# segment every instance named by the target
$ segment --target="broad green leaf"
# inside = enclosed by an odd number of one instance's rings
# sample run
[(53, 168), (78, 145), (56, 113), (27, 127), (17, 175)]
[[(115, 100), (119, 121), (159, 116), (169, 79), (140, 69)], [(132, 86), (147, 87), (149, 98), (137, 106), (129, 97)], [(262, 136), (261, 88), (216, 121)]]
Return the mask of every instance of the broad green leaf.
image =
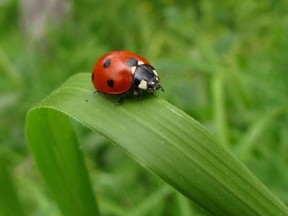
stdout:
[(74, 215), (66, 209), (72, 208), (80, 215), (93, 215), (83, 211), (97, 212), (82, 157), (70, 124), (70, 118), (74, 119), (82, 124), (103, 135), (142, 165), (157, 175), (180, 192), (200, 205), (206, 210), (214, 215), (288, 215), (287, 207), (275, 197), (271, 193), (257, 178), (222, 145), (218, 144), (210, 133), (199, 123), (179, 109), (157, 96), (145, 97), (140, 100), (131, 98), (118, 107), (114, 106), (117, 97), (106, 95), (94, 95), (89, 74), (84, 73), (73, 76), (38, 105), (31, 109), (27, 117), (26, 128), (27, 138), (41, 172), (54, 194), (56, 199), (65, 215)]
[(79, 147), (69, 119), (60, 112), (56, 112), (51, 109), (35, 109), (30, 113), (27, 126), (27, 138), (36, 161), (48, 185), (52, 190), (59, 205), (64, 215), (76, 216), (95, 215), (99, 215), (94, 196), (89, 182), (87, 173), (81, 153), (78, 149)]

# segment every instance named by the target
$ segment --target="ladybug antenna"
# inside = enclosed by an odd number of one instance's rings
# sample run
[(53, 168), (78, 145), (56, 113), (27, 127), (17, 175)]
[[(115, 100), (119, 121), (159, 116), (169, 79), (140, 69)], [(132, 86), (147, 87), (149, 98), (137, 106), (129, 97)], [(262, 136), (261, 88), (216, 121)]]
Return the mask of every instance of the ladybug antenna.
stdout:
[[(159, 83), (157, 87), (157, 89), (161, 89), (162, 93), (163, 92), (165, 91), (163, 87), (162, 87), (160, 83)], [(168, 75), (167, 75), (160, 80), (162, 81), (166, 79), (171, 77)]]
[(162, 77), (161, 81), (165, 80), (166, 79), (171, 78), (169, 77), (171, 76), (167, 75), (163, 77)]

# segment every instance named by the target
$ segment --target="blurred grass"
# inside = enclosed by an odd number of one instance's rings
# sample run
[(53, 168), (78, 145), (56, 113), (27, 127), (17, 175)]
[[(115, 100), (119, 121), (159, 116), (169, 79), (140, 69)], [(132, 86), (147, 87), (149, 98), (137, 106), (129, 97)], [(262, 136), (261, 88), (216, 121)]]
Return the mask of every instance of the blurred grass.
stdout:
[[(34, 40), (28, 35), (23, 33), (21, 6), (20, 2), (15, 0), (0, 1), (0, 144), (20, 197), (26, 212), (41, 215), (59, 215), (52, 198), (31, 160), (24, 138), (24, 125), (25, 115), (28, 109), (74, 73), (81, 71), (90, 71), (97, 58), (106, 51), (117, 49), (125, 49), (132, 50), (149, 58), (162, 77), (170, 76), (162, 82), (166, 92), (162, 96), (204, 124), (224, 143), (243, 159), (246, 164), (283, 202), (288, 203), (288, 133), (287, 101), (288, 83), (287, 63), (288, 55), (288, 2), (283, 0), (275, 1), (267, 1), (245, 0), (240, 2), (227, 0), (219, 2), (210, 0), (200, 1), (175, 1), (171, 0), (141, 1), (133, 1), (121, 0), (116, 2), (110, 1), (70, 1), (71, 9), (60, 26), (51, 26), (41, 39)], [(141, 168), (120, 151), (112, 146), (103, 138), (75, 125), (78, 135), (81, 140), (94, 187), (107, 208), (114, 207), (119, 210), (135, 206), (149, 194), (162, 188), (162, 182)], [(164, 212), (171, 215), (179, 213), (178, 205), (167, 205), (178, 202), (177, 195), (171, 195), (165, 199)], [(278, 109), (283, 109), (277, 115), (271, 114)], [(192, 211), (200, 212), (190, 204)], [(254, 148), (246, 148), (247, 143)], [(31, 187), (39, 189), (31, 192)], [(266, 116), (271, 119), (265, 123)]]
[(3, 159), (2, 153), (0, 153), (0, 168), (1, 172), (0, 179), (0, 183), (1, 187), (0, 188), (0, 215), (17, 215), (21, 216), (25, 215), (23, 211), (22, 207), (19, 201), (17, 194), (15, 190), (14, 184), (9, 172), (8, 171)]

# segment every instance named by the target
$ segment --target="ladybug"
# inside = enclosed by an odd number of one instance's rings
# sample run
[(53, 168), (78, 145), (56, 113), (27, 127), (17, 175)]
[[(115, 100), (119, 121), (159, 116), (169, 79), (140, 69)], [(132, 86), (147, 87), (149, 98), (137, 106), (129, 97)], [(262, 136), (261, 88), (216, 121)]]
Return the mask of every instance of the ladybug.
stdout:
[(147, 59), (135, 53), (128, 51), (112, 51), (102, 56), (97, 62), (93, 69), (92, 76), (92, 81), (97, 93), (105, 94), (109, 94), (122, 95), (118, 102), (124, 98), (127, 95), (131, 94), (137, 97), (141, 96), (143, 92), (147, 92), (151, 94), (154, 94), (156, 90), (160, 89), (164, 91), (160, 83), (160, 79), (154, 67), (150, 63)]

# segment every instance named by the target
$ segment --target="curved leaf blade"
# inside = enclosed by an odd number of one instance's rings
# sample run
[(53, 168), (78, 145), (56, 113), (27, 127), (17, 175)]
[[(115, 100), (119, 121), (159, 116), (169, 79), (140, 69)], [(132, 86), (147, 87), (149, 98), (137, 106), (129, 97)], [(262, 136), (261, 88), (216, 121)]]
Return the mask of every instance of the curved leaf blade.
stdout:
[(52, 109), (40, 109), (38, 108), (29, 114), (26, 132), (27, 139), (38, 166), (49, 187), (52, 191), (64, 215), (86, 216), (87, 215), (99, 215), (94, 196), (91, 188), (83, 158), (79, 150), (79, 146), (72, 127), (69, 117)]
[[(92, 129), (102, 134), (117, 145), (138, 162), (156, 174), (179, 191), (199, 204), (208, 211), (216, 215), (288, 215), (287, 207), (277, 199), (271, 193), (249, 170), (230, 154), (224, 146), (217, 144), (215, 140), (211, 135), (202, 125), (180, 110), (159, 97), (148, 97), (138, 101), (130, 100), (118, 107), (114, 107), (113, 96), (92, 95), (93, 88), (90, 82), (90, 74), (78, 74), (71, 78), (37, 106), (30, 111), (27, 118), (27, 136), (36, 159), (45, 153), (38, 152), (39, 145), (35, 145), (35, 140), (31, 139), (35, 133), (41, 133), (46, 127), (40, 124), (32, 134), (30, 125), (33, 118), (40, 118), (44, 115), (58, 125), (58, 114), (54, 114), (49, 117), (49, 113), (57, 112), (64, 113)], [(52, 147), (61, 138), (56, 136), (54, 141), (40, 144)], [(54, 176), (52, 172), (45, 177), (47, 182), (51, 180), (49, 175)], [(43, 171), (43, 166), (38, 162), (39, 167)], [(78, 150), (77, 146), (73, 145), (74, 151)], [(50, 123), (49, 127), (54, 127)]]

